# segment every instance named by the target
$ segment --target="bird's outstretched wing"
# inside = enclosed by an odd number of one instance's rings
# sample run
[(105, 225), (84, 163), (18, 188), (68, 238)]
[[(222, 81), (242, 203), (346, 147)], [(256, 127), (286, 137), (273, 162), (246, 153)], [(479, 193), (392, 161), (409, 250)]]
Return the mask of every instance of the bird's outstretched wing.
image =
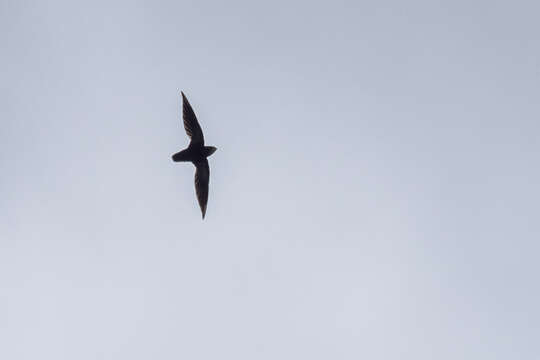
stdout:
[(209, 177), (210, 173), (208, 160), (204, 159), (203, 161), (197, 162), (193, 164), (196, 166), (195, 179), (195, 185), (196, 193), (198, 200), (202, 213), (202, 218), (204, 219), (206, 211), (208, 198), (209, 188)]
[(190, 145), (204, 145), (204, 139), (202, 130), (199, 124), (195, 114), (187, 98), (182, 91), (183, 105), (183, 121), (185, 130), (187, 134), (191, 139)]

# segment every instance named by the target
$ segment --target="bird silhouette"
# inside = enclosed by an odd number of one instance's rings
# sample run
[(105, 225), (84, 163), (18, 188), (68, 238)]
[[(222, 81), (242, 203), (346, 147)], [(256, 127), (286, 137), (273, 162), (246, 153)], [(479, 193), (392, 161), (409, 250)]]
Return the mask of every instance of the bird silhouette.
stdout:
[(181, 91), (183, 102), (183, 122), (185, 130), (191, 140), (187, 148), (171, 156), (174, 162), (192, 162), (196, 168), (195, 175), (195, 188), (198, 201), (202, 214), (202, 218), (205, 218), (208, 199), (210, 170), (207, 158), (215, 152), (218, 148), (211, 146), (205, 146), (203, 133), (195, 114), (185, 94)]

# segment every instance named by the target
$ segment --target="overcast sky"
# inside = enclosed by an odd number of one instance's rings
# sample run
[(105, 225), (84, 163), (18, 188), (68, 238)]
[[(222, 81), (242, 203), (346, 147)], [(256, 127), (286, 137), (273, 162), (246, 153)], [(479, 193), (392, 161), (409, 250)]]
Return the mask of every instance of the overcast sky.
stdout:
[[(540, 44), (539, 5), (534, 1), (208, 1), (0, 1), (0, 358), (12, 360), (177, 359), (421, 359), (536, 359), (540, 357), (540, 262), (540, 167)], [(173, 163), (169, 157), (189, 143), (179, 118), (178, 88), (186, 93), (201, 123), (207, 144), (219, 149), (210, 159), (211, 177), (207, 217), (202, 221), (193, 186), (193, 165)]]

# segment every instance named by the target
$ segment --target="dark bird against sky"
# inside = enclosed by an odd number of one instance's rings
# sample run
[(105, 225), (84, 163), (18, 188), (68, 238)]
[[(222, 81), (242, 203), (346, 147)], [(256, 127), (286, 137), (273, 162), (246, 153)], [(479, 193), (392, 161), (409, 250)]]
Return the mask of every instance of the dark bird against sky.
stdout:
[(195, 185), (196, 193), (201, 210), (203, 219), (204, 219), (207, 206), (209, 187), (209, 179), (210, 173), (209, 164), (207, 158), (215, 152), (218, 148), (211, 146), (205, 146), (203, 133), (195, 114), (191, 106), (184, 93), (182, 91), (183, 107), (183, 122), (186, 133), (191, 139), (189, 146), (185, 149), (173, 155), (172, 158), (174, 162), (192, 162), (196, 168), (195, 177)]

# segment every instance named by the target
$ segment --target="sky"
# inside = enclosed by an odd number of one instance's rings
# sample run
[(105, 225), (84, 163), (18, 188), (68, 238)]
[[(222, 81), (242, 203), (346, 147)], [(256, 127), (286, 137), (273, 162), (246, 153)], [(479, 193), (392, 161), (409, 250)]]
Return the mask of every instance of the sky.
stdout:
[[(536, 359), (540, 357), (539, 213), (540, 89), (540, 5), (532, 1), (269, 1), (0, 1), (0, 307), (0, 359), (32, 359), (236, 359)], [(189, 144), (179, 117), (179, 89), (186, 93), (201, 123), (207, 144), (219, 148), (210, 159), (210, 193), (206, 218), (202, 221), (193, 185), (194, 166), (172, 162), (170, 156)]]

